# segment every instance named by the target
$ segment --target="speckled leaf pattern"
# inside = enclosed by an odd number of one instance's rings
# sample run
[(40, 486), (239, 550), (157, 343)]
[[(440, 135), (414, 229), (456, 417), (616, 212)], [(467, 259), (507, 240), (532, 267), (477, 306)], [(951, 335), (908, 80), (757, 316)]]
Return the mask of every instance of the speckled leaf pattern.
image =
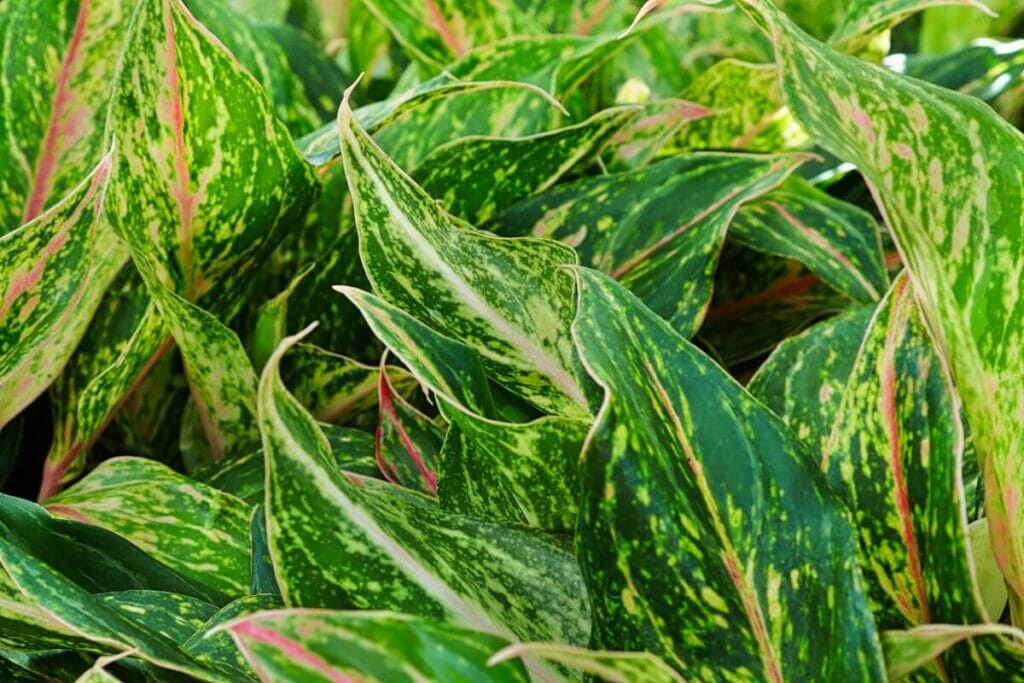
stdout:
[(85, 332), (105, 290), (124, 261), (125, 251), (102, 220), (102, 209), (108, 185), (111, 160), (109, 154), (76, 189), (61, 202), (29, 223), (0, 237), (0, 407), (0, 426), (4, 425), (37, 397), (58, 376)]
[[(587, 414), (587, 400), (583, 372), (569, 338), (568, 329), (572, 314), (571, 281), (555, 275), (558, 267), (576, 262), (572, 251), (554, 242), (535, 240), (506, 240), (459, 225), (389, 159), (367, 134), (354, 122), (350, 108), (343, 102), (338, 119), (344, 162), (353, 199), (363, 264), (375, 291), (388, 301), (480, 352), (489, 373), (511, 390), (543, 410), (570, 415)], [(500, 276), (502, 287), (494, 287)]]
[(183, 648), (200, 663), (229, 674), (232, 681), (257, 680), (242, 654), (235, 645), (230, 634), (223, 629), (224, 625), (247, 615), (284, 607), (278, 595), (254, 594), (241, 597), (229, 603), (216, 613), (183, 644)]
[(511, 645), (492, 656), (491, 662), (505, 661), (515, 658), (529, 656), (547, 659), (568, 667), (582, 671), (608, 683), (683, 683), (684, 679), (661, 659), (649, 653), (629, 652), (593, 651), (559, 644), (532, 643)]
[(800, 261), (832, 288), (856, 301), (871, 302), (879, 300), (888, 287), (888, 277), (883, 260), (883, 253), (878, 225), (871, 215), (855, 206), (834, 198), (805, 182), (794, 178), (782, 188), (742, 208), (730, 228), (730, 235), (738, 241), (761, 251)]
[(379, 376), (379, 417), (375, 438), (375, 457), (380, 471), (388, 481), (430, 494), (435, 494), (437, 490), (437, 460), (444, 437), (444, 430), (394, 390), (390, 383), (387, 373), (382, 365)]
[[(962, 641), (969, 639), (977, 639), (981, 642), (988, 642), (995, 639), (984, 636), (1003, 636), (1013, 640), (1018, 649), (1024, 649), (1024, 633), (1019, 629), (1001, 624), (980, 624), (964, 626), (941, 624), (933, 624), (902, 631), (885, 631), (882, 635), (885, 652), (887, 672), (891, 681), (896, 681), (930, 663), (951, 647)], [(993, 680), (1012, 680), (1004, 677)], [(1019, 675), (1019, 668), (1015, 673)]]
[(930, 329), (950, 364), (970, 422), (985, 475), (986, 501), (996, 556), (1019, 605), (1024, 596), (1024, 507), (1020, 503), (1021, 471), (1017, 456), (1024, 442), (1024, 365), (1018, 362), (1024, 324), (1024, 298), (1018, 296), (1021, 216), (1024, 136), (975, 99), (908, 79), (835, 52), (799, 33), (767, 0), (738, 0), (774, 36), (786, 97), (796, 116), (836, 155), (856, 165), (869, 183), (907, 267)]
[(413, 501), (406, 496), (384, 495), (381, 489), (360, 488), (331, 467), (327, 441), (314, 422), (281, 384), (277, 368), (280, 357), (297, 338), (290, 336), (269, 361), (261, 378), (259, 400), (260, 422), (267, 462), (267, 504), (269, 545), (284, 601), (290, 606), (353, 607), (364, 609), (393, 609), (446, 620), (478, 630), (526, 639), (584, 643), (589, 635), (589, 608), (579, 569), (573, 557), (537, 534), (437, 511), (424, 497)]
[(520, 661), (511, 661), (489, 666), (488, 657), (508, 642), (499, 637), (396, 613), (311, 610), (285, 610), (262, 613), (229, 623), (226, 627), (253, 668), (262, 679), (288, 683), (334, 683), (359, 680), (368, 683), (417, 683), (421, 681), (444, 681), (452, 683), (474, 683), (485, 680), (497, 683), (526, 683), (530, 679)]
[[(707, 358), (619, 284), (594, 270), (576, 269), (581, 309), (572, 329), (588, 369), (607, 393), (582, 459), (584, 500), (576, 544), (595, 610), (594, 646), (613, 649), (644, 649), (660, 656), (690, 680), (712, 680), (726, 667), (737, 680), (884, 680), (881, 649), (868, 607), (862, 577), (856, 563), (856, 539), (849, 518), (784, 425)], [(769, 525), (786, 539), (763, 533)], [(784, 529), (773, 523), (782, 517), (788, 521)]]
[(577, 460), (590, 420), (548, 416), (520, 424), (501, 420), (478, 355), (473, 350), (434, 331), (376, 296), (350, 288), (340, 288), (362, 312), (373, 331), (428, 389), (441, 400), (442, 411), (451, 423), (438, 462), (437, 491), (443, 508), (471, 516), (523, 523), (546, 529), (569, 530), (574, 523), (577, 512), (578, 485)]
[(52, 207), (81, 183), (98, 163), (109, 145), (104, 140), (104, 121), (119, 54), (133, 3), (122, 0), (10, 0), (0, 12), (0, 66), (4, 87), (0, 94), (0, 235), (38, 217), (47, 208)]
[(204, 307), (226, 306), (225, 301), (252, 265), (254, 257), (275, 245), (279, 226), (291, 223), (313, 200), (316, 180), (255, 82), (178, 0), (144, 0), (135, 14), (110, 122), (119, 146), (107, 206), (107, 215), (117, 232), (133, 247), (133, 258), (149, 283), (159, 282), (191, 302), (208, 293)]
[(652, 161), (665, 146), (675, 139), (685, 125), (708, 116), (719, 115), (715, 111), (689, 101), (678, 99), (662, 99), (645, 103), (641, 114), (610, 141), (608, 149), (611, 158), (609, 167), (613, 170), (628, 170), (642, 167)]
[(557, 239), (575, 248), (583, 264), (601, 269), (626, 285), (646, 304), (673, 324), (685, 336), (692, 336), (699, 327), (711, 297), (713, 275), (729, 223), (742, 204), (777, 187), (802, 161), (802, 156), (762, 156), (710, 153), (676, 157), (639, 170), (585, 179), (559, 187), (513, 207), (501, 217), (500, 234), (526, 234)]
[[(969, 558), (968, 529), (961, 472), (965, 437), (959, 417), (959, 402), (935, 352), (916, 307), (906, 277), (900, 277), (881, 304), (859, 350), (822, 462), (830, 483), (852, 511), (860, 540), (862, 563), (877, 624), (884, 629), (903, 629), (932, 623), (975, 624), (1000, 615), (985, 615)], [(952, 676), (965, 680), (1009, 675), (1014, 658), (1004, 656), (987, 661), (979, 652), (957, 647), (944, 662)]]
[(449, 213), (474, 225), (480, 225), (516, 202), (550, 187), (575, 166), (592, 162), (607, 142), (639, 113), (639, 107), (618, 107), (603, 110), (583, 122), (553, 131), (519, 138), (476, 136), (458, 139), (437, 148), (417, 166), (412, 176), (427, 193), (440, 200)]
[(973, 7), (982, 12), (992, 13), (981, 0), (855, 0), (846, 4), (844, 15), (829, 38), (829, 42), (843, 51), (854, 53), (866, 47), (872, 39), (914, 14), (930, 7), (957, 5)]
[(699, 75), (683, 94), (686, 99), (712, 110), (713, 115), (692, 122), (683, 127), (676, 141), (679, 147), (690, 150), (713, 149), (731, 149), (751, 151), (774, 152), (801, 146), (806, 140), (806, 136), (794, 122), (784, 107), (776, 69), (770, 64), (754, 64), (729, 58), (719, 61)]
[(184, 643), (217, 611), (217, 607), (209, 603), (190, 596), (156, 591), (135, 590), (112, 593), (105, 593), (95, 596), (105, 605), (146, 626), (145, 627), (166, 637), (173, 642)]
[[(446, 71), (401, 93), (380, 101), (356, 108), (353, 113), (357, 122), (370, 134), (375, 134), (387, 126), (412, 112), (415, 108), (436, 101), (444, 102), (461, 94), (490, 90), (517, 88), (532, 91), (533, 96), (550, 100), (550, 94), (534, 85), (508, 80), (462, 80)], [(315, 166), (322, 166), (339, 157), (341, 152), (336, 123), (332, 122), (298, 140), (298, 144), (307, 161)], [(547, 106), (558, 106), (558, 102), (552, 100)]]
[(791, 337), (778, 346), (757, 372), (748, 385), (748, 390), (784, 421), (795, 436), (806, 445), (813, 456), (820, 461), (829, 440), (857, 354), (874, 313), (873, 307), (857, 307), (813, 326), (798, 336)]
[(82, 480), (58, 496), (49, 499), (47, 506), (51, 512), (108, 529), (128, 539), (156, 558), (185, 575), (200, 581), (229, 595), (241, 595), (247, 591), (249, 582), (249, 507), (237, 498), (187, 478), (156, 462), (139, 458), (121, 457), (105, 461)]

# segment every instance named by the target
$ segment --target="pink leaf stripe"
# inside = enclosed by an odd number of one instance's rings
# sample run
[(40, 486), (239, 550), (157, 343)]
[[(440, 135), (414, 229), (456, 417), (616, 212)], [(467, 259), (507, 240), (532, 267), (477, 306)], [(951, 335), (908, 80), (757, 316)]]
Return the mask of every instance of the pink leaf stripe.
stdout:
[[(276, 648), (290, 660), (316, 672), (332, 683), (363, 683), (364, 679), (339, 672), (322, 658), (306, 649), (299, 643), (271, 629), (255, 625), (250, 621), (243, 621), (229, 628), (239, 647), (248, 655), (252, 652), (251, 643)], [(264, 671), (258, 671), (262, 681), (271, 681)], [(255, 657), (247, 656), (249, 662), (256, 662)]]

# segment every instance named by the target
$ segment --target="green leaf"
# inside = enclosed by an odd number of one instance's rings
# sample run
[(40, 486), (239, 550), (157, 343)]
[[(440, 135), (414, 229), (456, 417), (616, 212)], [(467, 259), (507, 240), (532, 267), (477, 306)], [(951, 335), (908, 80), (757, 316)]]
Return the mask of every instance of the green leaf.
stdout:
[(593, 270), (575, 269), (581, 305), (572, 331), (589, 371), (607, 391), (582, 460), (585, 497), (576, 544), (596, 613), (593, 645), (609, 649), (645, 650), (661, 656), (686, 677), (706, 677), (725, 666), (738, 678), (774, 680), (884, 680), (881, 650), (855, 559), (856, 539), (846, 513), (811, 465), (806, 453), (784, 426), (712, 362), (615, 281)]
[(683, 683), (684, 679), (661, 659), (649, 653), (595, 651), (558, 644), (534, 643), (510, 645), (492, 656), (488, 663), (504, 662), (519, 657), (534, 657), (546, 659), (582, 671), (609, 683)]
[(871, 215), (855, 206), (834, 198), (803, 181), (793, 178), (782, 188), (742, 208), (731, 226), (731, 235), (739, 242), (764, 252), (800, 261), (832, 288), (856, 301), (871, 302), (879, 300), (888, 287), (888, 277), (885, 267), (878, 225)]
[(438, 462), (437, 492), (443, 508), (467, 515), (520, 523), (551, 530), (570, 530), (576, 521), (578, 491), (577, 460), (590, 420), (547, 416), (523, 423), (510, 423), (501, 418), (489, 387), (479, 355), (463, 344), (435, 332), (401, 310), (372, 295), (352, 288), (339, 288), (363, 314), (373, 331), (428, 389), (441, 399), (442, 412), (451, 423)]
[(993, 12), (980, 0), (856, 0), (847, 4), (845, 13), (829, 39), (829, 43), (848, 53), (855, 53), (864, 48), (875, 37), (901, 22), (913, 14), (923, 11), (927, 8), (946, 5), (961, 5), (974, 8), (992, 16)]
[(135, 590), (112, 593), (104, 593), (96, 596), (102, 603), (122, 613), (128, 618), (143, 624), (146, 628), (161, 634), (174, 642), (183, 643), (195, 633), (218, 610), (214, 605), (190, 596), (156, 591)]
[(885, 64), (895, 71), (951, 89), (957, 90), (991, 103), (1014, 85), (1019, 83), (1024, 71), (1024, 46), (1018, 41), (989, 41), (938, 55), (923, 54), (911, 55), (893, 55)]
[(74, 190), (87, 177), (110, 146), (104, 136), (104, 122), (110, 97), (110, 83), (114, 78), (132, 3), (116, 0), (52, 0), (40, 3), (33, 0), (10, 0), (0, 13), (0, 72), (5, 87), (0, 92), (0, 235), (31, 221)]
[(933, 661), (942, 653), (957, 643), (970, 638), (978, 638), (982, 636), (1007, 636), (1016, 639), (1018, 645), (1024, 642), (1024, 632), (1016, 628), (1000, 624), (953, 625), (943, 624), (932, 624), (917, 627), (906, 631), (887, 631), (882, 634), (885, 651), (886, 667), (889, 680), (896, 681)]
[(4, 425), (40, 395), (59, 374), (86, 330), (92, 315), (99, 306), (104, 290), (113, 279), (124, 261), (125, 251), (102, 219), (102, 209), (108, 186), (111, 158), (108, 154), (67, 198), (22, 227), (0, 236), (0, 370), (0, 426)]
[(282, 604), (278, 595), (255, 594), (242, 597), (229, 603), (216, 613), (183, 644), (183, 649), (204, 665), (230, 675), (232, 681), (247, 680), (255, 681), (256, 677), (247, 664), (242, 654), (235, 645), (230, 635), (223, 629), (224, 625), (243, 616), (281, 608)]
[(232, 596), (244, 594), (249, 586), (249, 507), (239, 499), (176, 473), (159, 463), (138, 458), (121, 457), (105, 461), (77, 484), (47, 501), (48, 508), (54, 513), (108, 529), (131, 541), (156, 558), (185, 575)]
[(581, 643), (589, 635), (589, 612), (586, 595), (575, 559), (539, 534), (440, 512), (427, 503), (410, 500), (408, 496), (383, 495), (381, 489), (361, 488), (332, 468), (327, 441), (310, 416), (281, 385), (277, 367), (281, 356), (299, 337), (289, 337), (266, 365), (260, 384), (259, 409), (267, 463), (268, 538), (275, 570), (285, 603), (291, 606), (347, 607), (405, 610), (433, 618), (442, 618), (477, 630), (521, 638)]
[(810, 452), (820, 458), (827, 445), (862, 341), (874, 314), (872, 307), (856, 307), (810, 328), (799, 335), (786, 339), (761, 366), (748, 385), (749, 392), (782, 419), (796, 437), (807, 446)]
[(267, 538), (265, 511), (263, 505), (256, 505), (253, 509), (250, 521), (250, 543), (252, 549), (250, 563), (250, 579), (249, 592), (253, 594), (265, 594), (280, 595), (270, 556)]
[[(572, 297), (567, 280), (551, 277), (558, 267), (576, 261), (571, 250), (552, 242), (536, 240), (506, 240), (468, 229), (451, 218), (389, 158), (355, 122), (346, 100), (340, 108), (338, 122), (346, 173), (353, 199), (362, 260), (372, 286), (379, 295), (444, 333), (449, 334), (480, 352), (489, 373), (512, 391), (542, 410), (569, 415), (586, 415), (587, 403), (583, 373), (568, 336)], [(500, 290), (493, 288), (495, 272), (505, 279)]]
[(524, 137), (498, 137), (474, 136), (459, 138), (437, 148), (418, 164), (412, 176), (427, 193), (440, 200), (447, 212), (476, 226), (490, 219), (514, 203), (549, 188), (574, 167), (594, 160), (608, 141), (638, 115), (639, 107), (617, 107), (603, 110), (581, 123), (552, 131)]
[(393, 389), (382, 361), (379, 377), (379, 398), (380, 412), (375, 439), (375, 457), (380, 470), (388, 481), (430, 494), (437, 494), (436, 460), (444, 438), (443, 430)]
[[(355, 109), (353, 113), (360, 126), (370, 134), (375, 134), (409, 114), (418, 107), (437, 101), (444, 102), (453, 97), (467, 93), (508, 88), (525, 90), (546, 100), (557, 108), (561, 105), (543, 90), (535, 85), (508, 80), (461, 80), (446, 70), (439, 75), (391, 97)], [(336, 122), (331, 122), (298, 140), (297, 144), (308, 162), (316, 166), (322, 166), (337, 158), (341, 153)]]
[(336, 612), (321, 610), (287, 610), (257, 614), (232, 622), (225, 626), (261, 679), (292, 683), (313, 683), (354, 680), (378, 683), (410, 683), (429, 680), (462, 683), (481, 681), (526, 683), (530, 679), (520, 662), (505, 662), (491, 667), (486, 658), (508, 642), (495, 636), (400, 614), (381, 612)]
[(639, 168), (645, 166), (673, 140), (687, 124), (709, 116), (714, 116), (718, 113), (702, 106), (682, 99), (662, 99), (644, 104), (642, 113), (612, 139), (608, 147), (612, 159), (609, 168), (613, 170), (626, 170)]
[(1017, 362), (1024, 310), (1017, 294), (1016, 255), (1021, 252), (1020, 217), (1022, 210), (1020, 160), (1024, 158), (1024, 136), (977, 100), (888, 72), (835, 52), (799, 33), (767, 0), (740, 0), (739, 4), (769, 29), (775, 40), (787, 102), (806, 129), (814, 131), (820, 143), (841, 158), (855, 164), (869, 184), (897, 244), (941, 354), (949, 361), (974, 434), (986, 481), (986, 505), (996, 556), (1018, 604), (1024, 595), (1024, 507), (1019, 504), (1020, 474), (1017, 457), (1024, 439), (1019, 407), (1024, 406), (1024, 366)]
[(727, 154), (698, 154), (670, 159), (640, 170), (585, 179), (559, 187), (512, 207), (501, 219), (500, 233), (555, 238), (575, 247), (583, 264), (601, 269), (623, 283), (657, 313), (669, 320), (685, 336), (693, 336), (701, 323), (712, 294), (712, 280), (727, 227), (741, 205), (773, 189), (804, 160), (798, 156), (758, 156)]

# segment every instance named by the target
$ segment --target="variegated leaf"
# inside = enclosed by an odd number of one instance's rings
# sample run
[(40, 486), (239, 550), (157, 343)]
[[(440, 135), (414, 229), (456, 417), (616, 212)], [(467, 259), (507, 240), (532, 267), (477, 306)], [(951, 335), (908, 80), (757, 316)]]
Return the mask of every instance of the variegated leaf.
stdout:
[(558, 644), (532, 643), (534, 644), (513, 644), (494, 654), (488, 661), (493, 664), (521, 657), (534, 657), (546, 659), (579, 670), (608, 683), (684, 683), (684, 679), (661, 659), (649, 653), (628, 652), (595, 651)]
[(224, 631), (223, 626), (244, 616), (282, 608), (282, 604), (279, 595), (255, 594), (242, 597), (229, 603), (216, 613), (183, 644), (183, 648), (199, 662), (211, 668), (231, 674), (231, 681), (255, 681), (256, 677), (228, 633)]
[[(552, 276), (558, 267), (576, 261), (572, 251), (556, 243), (537, 240), (506, 240), (467, 228), (452, 219), (386, 155), (356, 122), (345, 100), (339, 112), (338, 123), (346, 172), (354, 203), (362, 261), (376, 293), (440, 330), (462, 341), (480, 353), (491, 376), (542, 410), (570, 415), (585, 415), (588, 411), (585, 380), (568, 335), (572, 298), (569, 282)], [(494, 288), (496, 272), (504, 279), (502, 288)]]
[[(942, 624), (931, 624), (904, 631), (885, 631), (882, 635), (885, 652), (887, 674), (890, 681), (897, 681), (931, 662), (948, 649), (961, 641), (988, 636), (1004, 636), (1015, 641), (1013, 645), (1024, 652), (1024, 632), (1017, 628), (1001, 624), (954, 625)], [(1000, 678), (997, 680), (1020, 680), (1017, 678)]]
[[(525, 89), (556, 107), (562, 106), (543, 90), (535, 85), (509, 80), (467, 80), (458, 78), (446, 70), (439, 75), (398, 94), (357, 108), (353, 113), (360, 126), (370, 134), (376, 134), (387, 126), (410, 114), (416, 108), (437, 101), (444, 101), (459, 95), (481, 91), (507, 89)], [(339, 157), (341, 153), (336, 123), (332, 122), (298, 140), (298, 145), (308, 162), (316, 166), (322, 166)]]
[(229, 595), (240, 595), (246, 593), (249, 582), (249, 507), (239, 499), (176, 473), (161, 464), (138, 458), (122, 457), (105, 461), (74, 486), (47, 501), (47, 508), (55, 514), (106, 528), (126, 538), (170, 567)]
[(594, 645), (601, 648), (649, 651), (662, 657), (685, 676), (706, 680), (726, 668), (739, 680), (885, 680), (881, 650), (857, 565), (855, 533), (843, 508), (811, 466), (806, 453), (783, 425), (706, 357), (620, 285), (597, 271), (577, 268), (580, 308), (572, 331), (589, 370), (607, 392), (583, 456), (584, 499), (576, 544), (595, 608)]
[(97, 594), (97, 599), (105, 605), (121, 613), (125, 616), (166, 637), (173, 642), (182, 643), (192, 636), (218, 610), (214, 605), (190, 596), (157, 591), (136, 590), (119, 592)]
[(441, 618), (486, 632), (531, 639), (550, 639), (580, 644), (589, 636), (589, 612), (586, 595), (574, 557), (535, 533), (441, 512), (426, 502), (357, 486), (331, 467), (328, 443), (314, 422), (281, 384), (277, 368), (281, 356), (298, 338), (288, 337), (266, 366), (260, 383), (259, 410), (267, 463), (267, 500), (269, 545), (280, 587), (287, 605), (404, 610), (434, 618)]
[(739, 4), (769, 30), (775, 40), (786, 99), (797, 117), (831, 152), (856, 165), (870, 185), (906, 265), (930, 329), (951, 366), (975, 439), (986, 480), (986, 506), (997, 558), (1010, 586), (1018, 622), (1024, 617), (1024, 505), (1020, 504), (1021, 469), (1016, 458), (1024, 441), (1024, 365), (1017, 363), (1024, 325), (1024, 298), (1018, 297), (1021, 218), (1024, 136), (977, 100), (898, 75), (835, 52), (800, 33), (768, 0), (737, 0)]
[(314, 199), (316, 182), (313, 174), (292, 143), (285, 127), (275, 118), (260, 87), (211, 34), (197, 22), (179, 0), (143, 0), (135, 14), (112, 110), (111, 126), (122, 151), (117, 155), (106, 212), (118, 233), (132, 246), (137, 266), (154, 274), (152, 278), (192, 302), (201, 298), (206, 308), (232, 310), (231, 298), (249, 269), (279, 240), (279, 226), (293, 223)]
[(888, 287), (888, 276), (885, 268), (878, 224), (871, 215), (855, 206), (832, 197), (804, 181), (792, 178), (786, 185), (761, 199), (742, 208), (731, 226), (731, 236), (741, 243), (761, 251), (800, 261), (832, 288), (856, 301), (871, 302), (879, 300)]
[(866, 47), (875, 36), (884, 32), (914, 14), (930, 7), (954, 5), (970, 6), (984, 13), (995, 14), (980, 0), (855, 0), (846, 4), (844, 16), (829, 38), (829, 42), (837, 48), (849, 53), (855, 53)]
[(480, 225), (518, 201), (529, 197), (552, 186), (575, 166), (593, 161), (608, 141), (635, 117), (640, 109), (636, 107), (616, 107), (603, 110), (583, 122), (553, 131), (519, 138), (474, 136), (456, 139), (437, 148), (417, 166), (412, 176), (427, 193), (438, 199), (449, 213), (474, 225)]
[(608, 148), (611, 157), (610, 170), (626, 170), (639, 168), (646, 165), (660, 153), (680, 132), (683, 127), (689, 123), (710, 116), (717, 115), (717, 112), (692, 102), (680, 99), (664, 99), (645, 103), (642, 114), (623, 130), (611, 139)]
[(575, 247), (583, 264), (601, 269), (626, 285), (651, 308), (671, 322), (686, 337), (697, 332), (712, 294), (712, 279), (727, 227), (742, 204), (775, 188), (803, 161), (801, 156), (754, 156), (731, 154), (699, 154), (670, 159), (640, 170), (585, 179), (559, 187), (513, 207), (502, 216), (499, 233), (555, 238)]
[(773, 152), (802, 147), (806, 142), (806, 135), (793, 120), (783, 104), (776, 68), (767, 64), (753, 64), (728, 58), (717, 62), (699, 76), (682, 94), (685, 98), (715, 112), (715, 115), (688, 123), (680, 132), (675, 145), (686, 150), (728, 149), (767, 152)]
[(109, 180), (111, 159), (109, 154), (65, 199), (20, 228), (0, 236), (0, 382), (0, 427), (6, 424), (44, 391), (59, 374), (86, 330), (108, 284), (114, 279), (124, 260), (125, 250), (101, 217)]
[(375, 438), (375, 457), (380, 471), (388, 481), (430, 494), (437, 494), (437, 460), (444, 437), (443, 429), (432, 421), (393, 389), (382, 359), (378, 391), (380, 411)]
[(290, 683), (331, 683), (356, 680), (372, 683), (413, 683), (432, 680), (454, 683), (473, 683), (483, 681), (527, 683), (530, 679), (521, 663), (513, 661), (490, 665), (487, 657), (508, 642), (496, 636), (396, 613), (380, 612), (344, 612), (320, 610), (285, 610), (258, 614), (231, 622), (225, 626), (253, 668), (262, 679)]
[(370, 294), (349, 288), (338, 288), (356, 304), (377, 336), (395, 353), (428, 390), (441, 399), (442, 411), (451, 424), (439, 458), (437, 490), (442, 507), (462, 514), (527, 524), (545, 529), (570, 530), (576, 521), (578, 491), (577, 460), (590, 420), (547, 416), (521, 423), (505, 422), (490, 390), (479, 356), (471, 349), (436, 332), (399, 309)]
[(807, 446), (814, 457), (821, 458), (829, 440), (857, 354), (874, 313), (872, 307), (857, 307), (811, 327), (799, 335), (786, 339), (761, 366), (748, 385), (748, 390), (784, 421), (796, 437)]
[(982, 44), (976, 44), (954, 51), (940, 54), (893, 55), (884, 63), (888, 68), (901, 73), (970, 95), (991, 103), (1013, 86), (1019, 83), (1024, 73), (1024, 45), (1017, 41), (1001, 41), (989, 40)]
[(133, 3), (123, 0), (9, 0), (0, 11), (0, 70), (4, 86), (0, 94), (0, 235), (34, 219), (79, 186), (101, 160), (105, 149), (104, 125), (111, 88)]

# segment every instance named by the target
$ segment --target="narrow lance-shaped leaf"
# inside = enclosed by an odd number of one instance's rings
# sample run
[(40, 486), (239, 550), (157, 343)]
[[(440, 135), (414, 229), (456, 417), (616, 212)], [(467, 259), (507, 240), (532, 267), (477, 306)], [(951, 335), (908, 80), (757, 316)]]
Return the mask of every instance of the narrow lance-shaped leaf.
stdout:
[(130, 540), (169, 566), (230, 595), (245, 594), (249, 583), (249, 507), (235, 497), (189, 479), (156, 462), (138, 458), (122, 457), (105, 461), (77, 484), (47, 502), (52, 513), (106, 528)]
[[(483, 358), (489, 374), (542, 410), (584, 416), (588, 410), (584, 375), (568, 336), (572, 294), (568, 282), (551, 276), (559, 266), (576, 261), (572, 251), (552, 242), (536, 240), (505, 240), (458, 225), (386, 155), (355, 122), (346, 100), (341, 105), (338, 121), (345, 167), (354, 204), (362, 261), (376, 293), (422, 320), (474, 348)], [(495, 277), (502, 277), (502, 287), (494, 287)]]
[(595, 651), (555, 643), (532, 643), (530, 644), (513, 644), (496, 653), (490, 658), (489, 663), (501, 662), (520, 657), (540, 657), (582, 671), (609, 683), (683, 683), (684, 679), (661, 659), (649, 653), (631, 652)]
[(253, 594), (239, 598), (227, 604), (215, 614), (183, 644), (183, 648), (199, 662), (209, 667), (229, 674), (232, 681), (256, 681), (257, 679), (231, 637), (222, 627), (226, 624), (247, 615), (283, 608), (280, 596), (264, 594)]
[(590, 421), (549, 415), (519, 424), (501, 420), (478, 355), (463, 344), (435, 332), (401, 310), (372, 295), (350, 288), (337, 288), (355, 303), (377, 336), (384, 342), (440, 401), (442, 412), (451, 423), (438, 460), (437, 492), (443, 508), (468, 515), (527, 524), (545, 529), (568, 531), (573, 527), (577, 513), (578, 484), (577, 461)]
[(182, 643), (194, 634), (217, 610), (216, 606), (191, 596), (159, 591), (134, 590), (100, 594), (95, 596), (105, 605), (144, 625), (149, 629), (165, 636), (174, 642)]
[(808, 461), (807, 454), (778, 420), (708, 359), (620, 285), (600, 273), (576, 268), (581, 308), (572, 329), (588, 369), (606, 390), (605, 400), (587, 444), (582, 463), (585, 499), (578, 529), (577, 549), (596, 611), (594, 645), (601, 648), (648, 651), (661, 656), (686, 677), (709, 677), (724, 667), (743, 680), (884, 680), (881, 650), (857, 565), (855, 533), (843, 508)]
[(293, 606), (354, 607), (365, 609), (394, 609), (447, 620), (490, 633), (582, 643), (589, 635), (589, 613), (586, 596), (574, 559), (540, 535), (441, 512), (426, 502), (359, 487), (331, 467), (328, 444), (316, 424), (281, 384), (278, 372), (280, 357), (298, 337), (289, 337), (269, 360), (261, 379), (259, 399), (260, 421), (267, 463), (268, 538), (275, 570), (285, 603)]
[[(122, 0), (13, 0), (4, 3), (0, 28), (0, 72), (5, 86), (0, 94), (0, 235), (38, 217), (76, 188), (100, 161), (105, 149), (104, 123), (118, 60), (133, 3)], [(104, 255), (123, 259), (122, 251)]]
[(520, 662), (510, 661), (491, 666), (487, 658), (507, 642), (499, 637), (396, 613), (380, 612), (344, 612), (320, 610), (284, 610), (257, 614), (231, 622), (224, 626), (261, 679), (290, 683), (333, 683), (356, 680), (372, 683), (414, 683), (431, 680), (455, 683), (475, 683), (483, 680), (504, 683), (525, 683), (530, 679)]
[(1024, 648), (1024, 632), (1014, 627), (1001, 624), (979, 624), (966, 626), (942, 624), (932, 624), (917, 627), (906, 631), (887, 631), (882, 634), (886, 660), (886, 667), (889, 680), (896, 681), (930, 663), (951, 647), (964, 640), (978, 638), (984, 642), (992, 639), (983, 636), (1004, 636), (1014, 639), (1017, 647)]
[(799, 120), (834, 154), (856, 165), (869, 184), (900, 251), (929, 326), (950, 365), (969, 418), (985, 474), (986, 503), (997, 559), (1011, 587), (1019, 621), (1024, 591), (1024, 509), (1020, 499), (1021, 477), (1018, 456), (1024, 446), (1024, 365), (1018, 362), (1024, 338), (1024, 297), (1018, 296), (1024, 241), (1021, 236), (1024, 196), (1018, 191), (1024, 181), (1024, 136), (977, 100), (904, 77), (835, 52), (799, 32), (768, 0), (737, 0), (774, 37), (786, 99)]
[(411, 175), (430, 195), (440, 200), (449, 213), (474, 225), (482, 224), (515, 202), (524, 199), (553, 185), (575, 165), (594, 160), (608, 141), (639, 113), (639, 107), (618, 107), (603, 110), (581, 123), (552, 131), (519, 138), (472, 136), (458, 139), (437, 148), (417, 166)]
[(111, 159), (109, 154), (78, 187), (61, 202), (29, 223), (0, 237), (0, 407), (0, 428), (40, 395), (59, 374), (86, 330), (106, 288), (116, 274), (124, 259), (124, 248), (103, 221), (102, 213), (110, 172)]
[(387, 480), (425, 493), (436, 494), (437, 490), (436, 460), (444, 437), (442, 429), (393, 390), (386, 371), (386, 354), (382, 359), (379, 374), (379, 399), (380, 413), (375, 438), (375, 455), (380, 471)]

